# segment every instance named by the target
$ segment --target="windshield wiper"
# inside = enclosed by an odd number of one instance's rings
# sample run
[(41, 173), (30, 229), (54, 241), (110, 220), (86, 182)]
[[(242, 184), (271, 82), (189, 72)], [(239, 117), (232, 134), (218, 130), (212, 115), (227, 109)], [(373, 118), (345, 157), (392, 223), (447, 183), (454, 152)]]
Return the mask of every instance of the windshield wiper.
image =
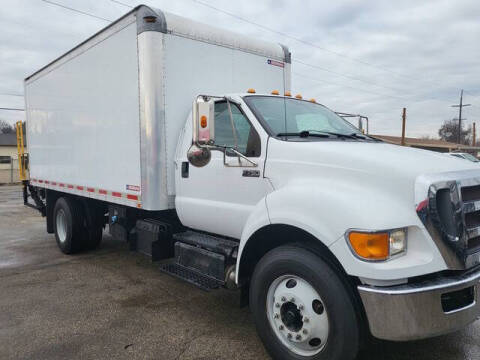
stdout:
[(325, 133), (339, 137), (345, 138), (358, 139), (366, 140), (381, 141), (377, 139), (367, 135), (355, 133), (346, 134), (342, 133), (330, 132), (323, 132)]
[[(321, 132), (317, 133), (313, 133), (310, 131), (303, 131), (299, 132), (288, 132), (280, 133), (276, 134), (277, 137), (288, 136), (298, 136), (304, 138), (306, 138), (310, 136), (315, 137), (319, 137), (326, 138), (330, 137), (330, 135), (326, 133)], [(316, 130), (311, 130), (314, 131)]]

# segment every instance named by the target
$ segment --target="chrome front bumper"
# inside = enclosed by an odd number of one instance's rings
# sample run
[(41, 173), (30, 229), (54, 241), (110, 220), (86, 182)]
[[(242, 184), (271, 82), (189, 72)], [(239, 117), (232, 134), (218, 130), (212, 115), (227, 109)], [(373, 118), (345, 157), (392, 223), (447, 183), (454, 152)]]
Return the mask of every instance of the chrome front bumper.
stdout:
[(452, 276), (440, 276), (436, 278), (416, 283), (387, 287), (378, 287), (362, 285), (358, 287), (359, 293), (363, 302), (372, 335), (381, 339), (397, 341), (405, 341), (432, 337), (459, 330), (480, 317), (480, 267), (472, 271), (464, 272), (460, 275)]

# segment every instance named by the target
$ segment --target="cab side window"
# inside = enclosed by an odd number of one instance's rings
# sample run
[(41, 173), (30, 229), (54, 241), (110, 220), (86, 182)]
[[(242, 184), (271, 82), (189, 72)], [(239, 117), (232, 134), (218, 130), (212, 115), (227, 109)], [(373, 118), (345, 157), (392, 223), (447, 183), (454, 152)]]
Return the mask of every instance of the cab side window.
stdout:
[(225, 101), (215, 103), (215, 144), (217, 145), (235, 148), (235, 138), (234, 133), (236, 134), (237, 144), (237, 151), (248, 157), (256, 157), (260, 156), (261, 149), (260, 144), (260, 137), (254, 128), (249, 122), (245, 115), (241, 111), (236, 104), (230, 103), (234, 127), (233, 129), (229, 113), (228, 105), (226, 101)]

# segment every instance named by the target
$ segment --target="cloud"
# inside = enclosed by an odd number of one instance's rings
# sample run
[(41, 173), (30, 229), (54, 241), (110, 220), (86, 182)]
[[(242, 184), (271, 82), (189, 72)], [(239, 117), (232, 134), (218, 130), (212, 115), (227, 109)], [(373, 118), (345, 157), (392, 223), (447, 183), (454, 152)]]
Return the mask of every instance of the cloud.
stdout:
[[(369, 116), (371, 133), (400, 135), (402, 107), (407, 107), (407, 136), (435, 135), (442, 121), (458, 116), (450, 105), (458, 102), (460, 88), (466, 89), (465, 100), (475, 106), (464, 109), (468, 124), (480, 118), (480, 47), (477, 42), (480, 35), (480, 4), (473, 0), (392, 1), (374, 0), (364, 2), (349, 0), (330, 2), (307, 0), (300, 2), (274, 0), (230, 2), (218, 0), (201, 0), (208, 4), (314, 44), (320, 48), (315, 48), (267, 31), (204, 6), (193, 0), (161, 1), (145, 1), (155, 7), (216, 26), (267, 40), (287, 44), (293, 53), (293, 90), (315, 99), (335, 110)], [(30, 74), (105, 26), (105, 22), (36, 0), (21, 0), (4, 3), (0, 17), (0, 93), (23, 93), (23, 78)], [(114, 19), (127, 12), (128, 8), (108, 0), (54, 0), (62, 4), (106, 18)], [(18, 97), (0, 95), (0, 106), (23, 106), (23, 100)], [(0, 118), (13, 121), (24, 117), (21, 113), (0, 111)], [(329, 70), (323, 70), (296, 63), (295, 59)], [(133, 6), (140, 2), (130, 0), (121, 0)]]

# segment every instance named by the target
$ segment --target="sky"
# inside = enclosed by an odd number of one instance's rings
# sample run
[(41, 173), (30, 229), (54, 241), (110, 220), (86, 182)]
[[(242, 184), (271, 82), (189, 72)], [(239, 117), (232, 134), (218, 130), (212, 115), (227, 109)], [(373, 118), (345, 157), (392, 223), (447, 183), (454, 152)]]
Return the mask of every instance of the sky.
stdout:
[[(24, 108), (23, 79), (76, 45), (128, 11), (129, 7), (142, 3), (176, 14), (250, 36), (287, 45), (292, 53), (292, 91), (317, 100), (335, 111), (365, 115), (370, 118), (370, 133), (400, 136), (402, 107), (407, 107), (406, 136), (436, 136), (442, 121), (458, 117), (458, 109), (450, 107), (459, 102), (460, 89), (465, 89), (464, 102), (473, 105), (464, 109), (465, 125), (480, 122), (480, 2), (473, 0), (394, 1), (378, 0), (361, 1), (345, 0), (330, 1), (312, 0), (293, 1), (273, 0), (224, 1), (220, 0), (155, 0), (139, 2), (131, 0), (3, 0), (0, 15), (0, 107)], [(0, 118), (12, 123), (24, 119), (23, 111), (0, 111)], [(106, 19), (102, 20), (53, 5), (47, 1), (55, 2)]]

